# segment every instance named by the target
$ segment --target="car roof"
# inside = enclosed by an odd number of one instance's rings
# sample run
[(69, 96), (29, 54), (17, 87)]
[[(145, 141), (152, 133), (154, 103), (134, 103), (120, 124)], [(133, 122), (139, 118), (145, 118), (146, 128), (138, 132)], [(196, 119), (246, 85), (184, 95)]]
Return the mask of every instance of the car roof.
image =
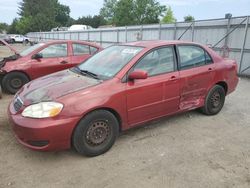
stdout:
[(187, 41), (173, 40), (149, 40), (147, 41), (140, 41), (125, 43), (124, 45), (138, 46), (148, 48), (150, 48), (166, 45), (183, 44), (192, 44), (201, 46), (200, 44), (192, 42)]
[(96, 47), (101, 48), (102, 48), (101, 46), (96, 43), (84, 41), (76, 40), (51, 40), (47, 41), (41, 41), (40, 43), (50, 44), (61, 43), (69, 42), (74, 43), (80, 43), (85, 44)]

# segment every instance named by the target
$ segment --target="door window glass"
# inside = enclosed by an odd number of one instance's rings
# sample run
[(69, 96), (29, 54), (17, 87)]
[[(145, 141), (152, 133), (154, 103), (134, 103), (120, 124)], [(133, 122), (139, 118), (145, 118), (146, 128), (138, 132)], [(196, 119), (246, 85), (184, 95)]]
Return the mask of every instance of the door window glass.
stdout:
[(97, 48), (90, 46), (90, 54), (94, 54), (99, 50)]
[[(180, 69), (186, 69), (201, 66), (206, 64), (206, 57), (205, 52), (202, 48), (195, 46), (190, 46), (184, 45), (186, 46), (178, 46), (178, 48), (180, 59)], [(208, 57), (211, 57), (208, 55), (207, 53)]]
[(75, 55), (79, 55), (90, 54), (90, 50), (88, 45), (81, 44), (75, 43), (73, 45), (73, 54)]
[(157, 75), (159, 74), (166, 73), (174, 71), (174, 57), (173, 48), (171, 47), (164, 47), (166, 48), (162, 48), (154, 50), (145, 56), (135, 65), (134, 70), (138, 70), (137, 69), (146, 71), (150, 77), (151, 76)]
[(65, 43), (61, 43), (63, 44), (53, 44), (47, 47), (41, 51), (39, 52), (41, 53), (43, 58), (61, 57), (63, 57), (67, 56), (67, 44)]

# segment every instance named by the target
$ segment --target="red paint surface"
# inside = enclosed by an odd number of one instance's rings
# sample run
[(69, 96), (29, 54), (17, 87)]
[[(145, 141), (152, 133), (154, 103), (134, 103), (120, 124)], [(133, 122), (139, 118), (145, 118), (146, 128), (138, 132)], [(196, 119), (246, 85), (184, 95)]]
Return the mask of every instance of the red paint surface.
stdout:
[[(234, 91), (238, 82), (236, 61), (232, 60), (224, 59), (207, 47), (192, 43), (187, 43), (179, 41), (151, 41), (149, 42), (140, 42), (130, 43), (129, 45), (141, 46), (146, 47), (137, 55), (112, 79), (102, 82), (98, 82), (90, 78), (79, 76), (69, 71), (65, 71), (53, 74), (34, 81), (25, 85), (18, 93), (19, 97), (24, 101), (24, 107), (17, 113), (13, 108), (13, 101), (9, 107), (9, 117), (18, 140), (23, 144), (33, 149), (40, 150), (53, 150), (66, 149), (71, 146), (71, 138), (73, 131), (80, 119), (90, 112), (97, 109), (106, 109), (114, 112), (121, 122), (120, 127), (122, 131), (136, 126), (143, 123), (160, 117), (182, 112), (201, 107), (204, 105), (204, 100), (209, 90), (216, 84), (223, 81), (228, 87), (227, 94)], [(122, 79), (133, 65), (146, 53), (155, 48), (162, 46), (183, 44), (181, 43), (198, 45), (207, 51), (213, 59), (214, 63), (186, 70), (176, 71), (143, 79), (124, 82)], [(40, 119), (24, 118), (21, 114), (23, 109), (30, 104), (31, 100), (27, 100), (27, 95), (40, 88), (40, 98), (47, 95), (52, 100), (62, 103), (64, 107), (61, 113), (57, 116), (53, 118)], [(41, 148), (31, 146), (27, 144), (27, 140), (49, 140), (49, 145)], [(65, 83), (58, 82), (64, 78), (66, 79)]]
[[(64, 40), (62, 40), (58, 41), (53, 41), (47, 42), (41, 47), (36, 50), (35, 50), (26, 56), (21, 57), (14, 61), (10, 61), (6, 63), (4, 67), (0, 69), (7, 74), (7, 73), (15, 71), (25, 73), (31, 81), (32, 80), (42, 76), (56, 72), (62, 70), (70, 68), (79, 64), (89, 58), (91, 55), (87, 54), (79, 55), (75, 55), (73, 54), (72, 43), (77, 43), (91, 46), (95, 47), (99, 49), (98, 51), (102, 50), (102, 47), (99, 46), (88, 42), (78, 41)], [(45, 48), (52, 44), (60, 44), (62, 43), (67, 43), (68, 48), (67, 49), (67, 56), (63, 57), (44, 58), (38, 59), (32, 59), (33, 55), (38, 53)], [(64, 64), (62, 62), (68, 62)], [(11, 47), (10, 45), (7, 46)]]

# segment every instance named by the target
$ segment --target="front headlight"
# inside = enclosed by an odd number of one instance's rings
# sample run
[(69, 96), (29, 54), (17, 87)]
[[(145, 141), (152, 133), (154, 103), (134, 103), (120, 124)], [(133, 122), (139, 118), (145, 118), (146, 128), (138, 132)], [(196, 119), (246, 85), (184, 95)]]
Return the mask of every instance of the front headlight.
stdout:
[(55, 102), (42, 102), (40, 103), (31, 105), (25, 108), (23, 112), (22, 111), (22, 116), (26, 117), (37, 118), (43, 118), (54, 117), (60, 113), (63, 108), (63, 104)]

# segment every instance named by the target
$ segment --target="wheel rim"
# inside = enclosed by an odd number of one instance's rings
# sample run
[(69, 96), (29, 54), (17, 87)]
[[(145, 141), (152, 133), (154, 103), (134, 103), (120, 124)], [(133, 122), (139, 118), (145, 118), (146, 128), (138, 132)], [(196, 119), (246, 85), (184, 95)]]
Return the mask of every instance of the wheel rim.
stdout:
[(212, 96), (211, 97), (211, 103), (214, 108), (216, 108), (220, 106), (221, 102), (221, 96), (219, 92), (214, 92)]
[(11, 80), (11, 86), (16, 89), (20, 88), (22, 85), (22, 80), (18, 78), (15, 78)]
[(105, 121), (98, 121), (91, 124), (91, 125), (88, 129), (86, 134), (86, 138), (87, 142), (90, 146), (96, 146), (100, 145), (105, 142), (110, 135), (110, 128), (107, 122)]

